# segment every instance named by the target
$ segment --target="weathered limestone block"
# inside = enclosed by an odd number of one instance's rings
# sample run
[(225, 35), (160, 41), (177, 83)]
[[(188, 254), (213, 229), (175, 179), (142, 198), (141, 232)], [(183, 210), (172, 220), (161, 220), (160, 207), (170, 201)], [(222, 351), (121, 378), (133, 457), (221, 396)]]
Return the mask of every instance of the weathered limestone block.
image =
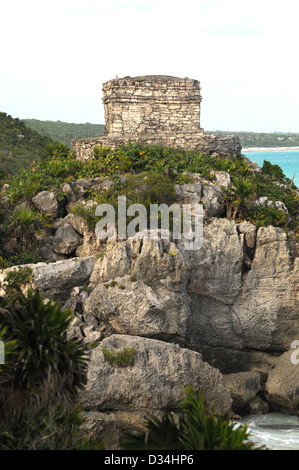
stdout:
[(53, 192), (47, 191), (42, 191), (32, 198), (32, 201), (40, 213), (44, 214), (48, 214), (53, 217), (57, 217), (58, 207), (58, 203)]
[(93, 257), (87, 257), (85, 258), (76, 258), (58, 261), (54, 263), (40, 263), (16, 266), (3, 270), (0, 274), (0, 283), (3, 283), (8, 272), (14, 269), (29, 267), (32, 269), (32, 281), (29, 285), (34, 289), (38, 289), (47, 298), (51, 297), (65, 301), (70, 297), (72, 289), (77, 286), (82, 286), (88, 284), (94, 265), (94, 261)]
[(74, 202), (76, 201), (76, 197), (75, 194), (72, 189), (69, 183), (64, 183), (61, 188), (64, 193), (65, 193), (66, 197), (67, 198), (69, 202)]
[(231, 395), (233, 401), (232, 406), (233, 411), (237, 412), (243, 408), (249, 401), (255, 397), (257, 393), (261, 390), (261, 378), (259, 372), (242, 372), (238, 373), (235, 373), (224, 375), (224, 380), (227, 387), (230, 391)]
[[(213, 406), (214, 411), (226, 415), (230, 414), (231, 408), (231, 398), (221, 373), (202, 360), (199, 353), (182, 348), (177, 345), (164, 342), (153, 339), (141, 338), (137, 336), (114, 335), (103, 340), (98, 347), (92, 350), (88, 368), (87, 384), (84, 391), (80, 392), (79, 405), (83, 410), (98, 411), (113, 410), (122, 411), (145, 411), (175, 409), (177, 404), (183, 397), (182, 388), (191, 385), (197, 390), (203, 389), (207, 406)], [(134, 359), (133, 363), (124, 367), (119, 367), (109, 362), (105, 357), (102, 348), (104, 347), (109, 350), (119, 351), (125, 348), (135, 348)]]
[(298, 301), (298, 283), (299, 279), (298, 258), (293, 262), (290, 255), (286, 233), (281, 229), (270, 226), (258, 228), (257, 234), (256, 247), (251, 269), (245, 276), (241, 294), (235, 301), (233, 307), (234, 313), (238, 319), (240, 328), (240, 333), (247, 348), (260, 349), (263, 344), (263, 350), (282, 351), (287, 349), (292, 342), (295, 332), (299, 332)]
[(214, 174), (217, 184), (221, 187), (226, 187), (230, 186), (231, 182), (230, 174), (224, 171), (215, 171)]
[(244, 234), (240, 234), (233, 222), (229, 232), (229, 221), (219, 219), (213, 223), (204, 227), (204, 243), (201, 250), (193, 252), (190, 256), (191, 266), (188, 285), (191, 298), (187, 332), (187, 344), (189, 348), (200, 351), (209, 363), (226, 372), (255, 370), (268, 373), (284, 350), (288, 349), (295, 335), (299, 335), (298, 298), (299, 261), (291, 256), (286, 235), (281, 229), (272, 227), (260, 228), (257, 233), (256, 245), (253, 249), (253, 260), (249, 271), (243, 272), (244, 242)]
[(175, 244), (167, 239), (163, 240), (155, 240), (150, 238), (150, 232), (148, 232), (148, 237), (144, 239), (129, 239), (125, 241), (117, 241), (109, 238), (107, 242), (105, 255), (98, 260), (95, 264), (95, 268), (91, 278), (91, 283), (95, 285), (118, 277), (122, 277), (129, 274), (151, 286), (156, 285), (162, 285), (173, 291), (180, 291), (184, 290), (187, 280), (188, 275), (186, 262)]
[(280, 357), (272, 371), (270, 373), (266, 385), (266, 398), (267, 400), (273, 408), (279, 411), (291, 414), (295, 414), (299, 416), (299, 364), (292, 361), (292, 354), (294, 354), (294, 350), (292, 349), (287, 351)]
[(55, 252), (61, 254), (69, 254), (75, 251), (81, 243), (82, 239), (80, 235), (70, 224), (64, 224), (58, 228), (54, 236), (53, 241), (53, 247)]
[(103, 337), (114, 333), (135, 335), (153, 338), (183, 344), (185, 338), (187, 323), (187, 318), (189, 313), (187, 296), (180, 293), (174, 293), (162, 286), (154, 289), (140, 281), (132, 281), (129, 275), (122, 278), (117, 278), (110, 282), (96, 286), (83, 304), (84, 315), (92, 316), (97, 320), (98, 324), (97, 331), (101, 332)]
[(203, 196), (201, 200), (204, 203), (205, 213), (207, 217), (216, 217), (224, 214), (225, 207), (222, 190), (216, 185), (211, 184), (203, 186)]
[(246, 410), (247, 414), (251, 415), (266, 414), (269, 412), (269, 406), (267, 402), (263, 400), (258, 396), (257, 396), (253, 398), (247, 403)]
[(245, 235), (245, 239), (246, 245), (247, 247), (252, 249), (255, 247), (256, 239), (256, 226), (249, 222), (245, 221), (242, 222), (238, 224), (237, 225), (238, 229), (240, 233)]
[(241, 291), (241, 274), (243, 254), (243, 244), (238, 235), (235, 222), (224, 219), (215, 219), (211, 224), (204, 226), (203, 239), (203, 244), (202, 248), (191, 253), (190, 258), (191, 267), (189, 289), (189, 293), (205, 296), (227, 304), (231, 304)]

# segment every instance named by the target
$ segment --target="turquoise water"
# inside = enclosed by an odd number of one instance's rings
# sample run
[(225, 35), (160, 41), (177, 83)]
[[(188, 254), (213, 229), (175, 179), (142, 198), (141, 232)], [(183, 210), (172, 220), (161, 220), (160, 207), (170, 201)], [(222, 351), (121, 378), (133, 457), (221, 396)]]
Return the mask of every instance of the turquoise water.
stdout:
[(294, 184), (299, 187), (299, 150), (291, 151), (266, 151), (250, 152), (242, 151), (243, 156), (244, 155), (252, 161), (256, 161), (258, 165), (263, 166), (263, 161), (265, 160), (269, 161), (273, 164), (278, 164), (282, 169), (286, 177), (292, 179), (294, 172), (295, 174)]

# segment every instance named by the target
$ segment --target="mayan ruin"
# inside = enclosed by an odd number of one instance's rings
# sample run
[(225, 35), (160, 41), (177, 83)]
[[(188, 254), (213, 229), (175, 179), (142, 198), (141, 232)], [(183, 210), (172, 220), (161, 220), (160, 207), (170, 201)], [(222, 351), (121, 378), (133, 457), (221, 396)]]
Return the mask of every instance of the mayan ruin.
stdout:
[(121, 143), (134, 142), (180, 148), (233, 159), (241, 154), (241, 146), (239, 138), (231, 135), (205, 134), (200, 125), (200, 107), (202, 98), (200, 88), (200, 81), (193, 79), (159, 75), (147, 75), (147, 76), (116, 78), (103, 84), (103, 101), (105, 113), (105, 128), (104, 135), (98, 138), (80, 139), (73, 141), (73, 149), (78, 159), (88, 159), (92, 156), (94, 147), (100, 145), (114, 147)]

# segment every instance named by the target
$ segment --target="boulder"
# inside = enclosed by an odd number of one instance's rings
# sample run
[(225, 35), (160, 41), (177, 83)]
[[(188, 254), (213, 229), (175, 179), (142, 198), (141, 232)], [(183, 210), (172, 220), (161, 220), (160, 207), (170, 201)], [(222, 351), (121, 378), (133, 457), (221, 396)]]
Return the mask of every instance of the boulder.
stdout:
[(227, 187), (231, 185), (231, 179), (229, 173), (228, 173), (224, 171), (215, 171), (214, 174), (215, 179), (218, 185), (222, 187)]
[(186, 204), (194, 204), (199, 202), (202, 194), (202, 186), (200, 182), (193, 182), (195, 183), (191, 183), (179, 185), (175, 185), (176, 194), (177, 194), (179, 200), (181, 200)]
[(111, 189), (111, 188), (114, 184), (114, 182), (107, 177), (104, 177), (101, 182), (97, 185), (98, 189), (98, 190), (103, 191), (107, 191)]
[(69, 183), (64, 183), (61, 188), (63, 192), (64, 192), (66, 197), (68, 201), (72, 203), (76, 201), (76, 197), (75, 194), (72, 189)]
[(62, 224), (57, 230), (54, 236), (53, 241), (53, 247), (55, 252), (59, 254), (69, 254), (75, 251), (82, 242), (82, 239), (80, 235), (71, 225), (67, 224)]
[(278, 360), (275, 366), (269, 374), (265, 390), (265, 397), (272, 408), (278, 411), (299, 416), (299, 363), (298, 359), (299, 355), (298, 350), (291, 349), (285, 352)]
[(53, 192), (47, 191), (42, 191), (32, 198), (32, 201), (37, 209), (43, 214), (48, 214), (52, 217), (56, 217), (58, 212), (58, 203), (55, 196)]
[(185, 295), (175, 293), (162, 286), (158, 288), (153, 288), (145, 284), (141, 281), (132, 281), (129, 275), (122, 278), (117, 278), (111, 282), (97, 285), (83, 304), (84, 314), (95, 318), (99, 325), (97, 329), (102, 332), (105, 336), (112, 333), (133, 335), (154, 338), (166, 341), (176, 342), (182, 344), (185, 338), (187, 321), (189, 313), (188, 304), (188, 300)]
[(249, 401), (255, 397), (257, 393), (261, 390), (261, 378), (259, 372), (241, 372), (239, 373), (235, 373), (224, 375), (224, 380), (227, 387), (230, 391), (233, 402), (232, 403), (232, 410), (235, 412), (239, 412)]
[[(213, 407), (214, 412), (227, 416), (231, 411), (231, 396), (225, 385), (222, 374), (204, 361), (199, 353), (182, 348), (177, 345), (164, 342), (157, 340), (124, 335), (112, 335), (101, 342), (96, 348), (92, 349), (89, 362), (86, 388), (79, 394), (79, 406), (86, 411), (126, 411), (135, 412), (176, 409), (183, 396), (182, 387), (192, 386), (197, 390), (203, 390), (207, 406)], [(103, 347), (109, 351), (121, 351), (125, 348), (135, 348), (134, 361), (126, 366), (116, 366), (104, 357)]]
[(246, 414), (253, 415), (263, 414), (267, 414), (269, 411), (269, 406), (267, 402), (262, 399), (258, 396), (256, 396), (249, 401), (246, 406)]
[(56, 231), (57, 230), (64, 225), (71, 225), (82, 237), (87, 229), (87, 226), (85, 220), (80, 216), (71, 213), (62, 218), (58, 219), (54, 222), (53, 227)]
[(89, 281), (91, 273), (93, 269), (94, 263), (93, 257), (89, 257), (85, 258), (75, 258), (47, 264), (43, 263), (32, 265), (33, 269), (33, 287), (38, 289), (43, 292), (48, 297), (52, 296), (61, 300), (66, 300), (71, 295), (71, 291), (74, 287), (87, 285)]
[(241, 234), (244, 234), (245, 242), (247, 247), (252, 249), (255, 247), (256, 239), (256, 226), (251, 223), (247, 221), (244, 221), (236, 225), (238, 229)]
[(205, 213), (208, 218), (220, 216), (224, 214), (225, 210), (225, 205), (222, 192), (219, 186), (212, 184), (203, 186), (203, 196), (200, 200), (204, 203)]
[(119, 450), (120, 442), (128, 440), (127, 435), (128, 433), (137, 432), (144, 432), (146, 431), (144, 419), (144, 413), (135, 413), (123, 411), (117, 411), (104, 413), (96, 411), (90, 412), (82, 412), (84, 419), (82, 425), (79, 427), (85, 432), (83, 433), (99, 442), (103, 440), (105, 444), (105, 448), (111, 450)]
[(10, 270), (19, 268), (30, 267), (32, 270), (32, 280), (31, 287), (40, 291), (48, 298), (52, 297), (61, 301), (66, 301), (71, 295), (73, 287), (78, 286), (82, 286), (88, 284), (94, 265), (93, 257), (88, 257), (86, 258), (77, 258), (58, 261), (54, 263), (43, 263), (31, 264), (20, 266), (16, 266), (3, 270), (0, 274), (0, 283), (4, 281), (7, 274)]

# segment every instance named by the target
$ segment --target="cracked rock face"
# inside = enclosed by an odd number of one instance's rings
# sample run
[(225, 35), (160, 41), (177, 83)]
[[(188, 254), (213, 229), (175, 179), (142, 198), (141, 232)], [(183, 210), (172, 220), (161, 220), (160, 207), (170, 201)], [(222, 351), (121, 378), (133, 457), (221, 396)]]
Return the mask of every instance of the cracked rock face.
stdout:
[[(279, 228), (270, 227), (258, 229), (255, 250), (250, 271), (242, 271), (242, 252), (244, 245), (244, 234), (233, 233), (229, 238), (224, 236), (223, 231), (228, 223), (218, 220), (219, 228), (214, 235), (214, 245), (210, 244), (204, 245), (200, 258), (201, 262), (197, 264), (190, 284), (192, 291), (191, 314), (189, 318), (189, 347), (199, 350), (203, 353), (206, 360), (227, 372), (232, 372), (236, 367), (239, 359), (239, 370), (255, 370), (269, 371), (281, 353), (286, 350), (299, 333), (298, 300), (298, 258), (293, 261), (290, 255), (286, 234)], [(221, 263), (221, 258), (227, 261)], [(207, 262), (203, 262), (206, 256)]]
[(40, 213), (44, 214), (48, 214), (53, 217), (57, 217), (58, 207), (58, 203), (53, 192), (47, 191), (41, 191), (43, 192), (39, 192), (36, 196), (32, 198), (32, 201)]
[[(258, 229), (248, 222), (236, 223), (225, 219), (212, 219), (210, 223), (204, 225), (203, 245), (199, 250), (191, 251), (184, 250), (182, 241), (142, 239), (110, 240), (98, 247), (90, 242), (90, 248), (100, 255), (65, 260), (50, 264), (40, 263), (33, 265), (33, 286), (39, 288), (48, 299), (52, 295), (73, 308), (77, 319), (72, 326), (82, 335), (85, 344), (108, 341), (113, 337), (138, 338), (149, 341), (161, 341), (170, 347), (186, 348), (211, 366), (226, 374), (257, 371), (266, 377), (282, 355), (299, 336), (298, 294), (299, 264), (295, 251), (290, 249), (289, 240), (282, 230), (271, 226)], [(83, 245), (88, 246), (88, 233), (83, 231)], [(1, 281), (10, 268), (0, 273)], [(274, 394), (269, 387), (269, 396)]]
[(295, 350), (291, 350), (287, 351), (280, 357), (272, 371), (270, 373), (266, 385), (266, 396), (268, 401), (274, 409), (299, 416), (299, 375), (298, 352), (295, 356), (295, 364), (292, 356)]
[(129, 275), (122, 278), (116, 278), (113, 282), (117, 284), (100, 284), (94, 288), (92, 292), (84, 303), (84, 314), (94, 317), (98, 323), (97, 330), (101, 332), (103, 336), (114, 333), (136, 335), (158, 339), (182, 344), (185, 341), (187, 318), (189, 314), (188, 301), (185, 295), (179, 294), (171, 291), (162, 286), (157, 288), (149, 286), (141, 281), (131, 281)]
[[(80, 396), (80, 406), (85, 410), (104, 410), (147, 411), (176, 409), (178, 403), (183, 397), (182, 387), (193, 386), (196, 390), (203, 389), (207, 406), (213, 406), (214, 412), (226, 416), (230, 413), (231, 401), (230, 393), (226, 387), (221, 373), (202, 360), (201, 354), (180, 347), (176, 345), (157, 340), (125, 335), (112, 335), (101, 342), (99, 346), (92, 350), (89, 364), (87, 385), (84, 392)], [(124, 367), (117, 366), (106, 359), (102, 349), (116, 352), (128, 348), (135, 348), (134, 359), (132, 363)]]

